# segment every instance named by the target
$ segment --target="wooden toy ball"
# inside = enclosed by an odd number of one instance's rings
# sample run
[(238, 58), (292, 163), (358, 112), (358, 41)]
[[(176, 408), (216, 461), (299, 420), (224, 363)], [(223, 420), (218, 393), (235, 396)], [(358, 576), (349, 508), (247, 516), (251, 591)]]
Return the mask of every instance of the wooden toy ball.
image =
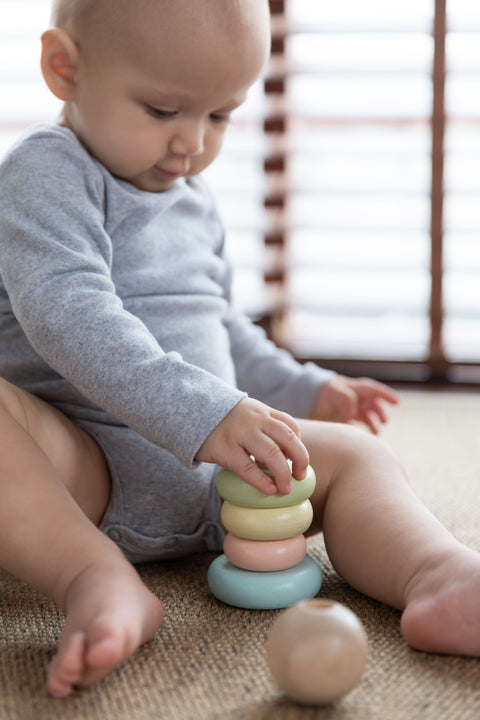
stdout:
[(346, 694), (358, 684), (365, 670), (368, 652), (367, 636), (361, 622), (353, 612), (340, 603), (319, 599), (301, 601), (280, 613), (272, 625), (266, 644), (267, 661), (273, 678), (288, 697), (302, 704), (320, 705), (334, 702)]

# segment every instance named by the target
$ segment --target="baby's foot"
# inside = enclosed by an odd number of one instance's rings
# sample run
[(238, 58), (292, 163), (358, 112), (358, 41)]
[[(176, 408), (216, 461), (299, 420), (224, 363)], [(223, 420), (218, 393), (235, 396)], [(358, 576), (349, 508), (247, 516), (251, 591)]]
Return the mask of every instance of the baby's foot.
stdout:
[(473, 656), (480, 656), (480, 555), (471, 550), (465, 549), (447, 556), (430, 568), (419, 572), (410, 585), (407, 594), (407, 603), (401, 621), (402, 632), (407, 642), (416, 649), (429, 652)]
[(47, 685), (51, 694), (57, 697), (64, 697), (71, 693), (74, 687), (84, 687), (92, 684), (104, 676), (129, 656), (143, 643), (152, 638), (159, 627), (163, 617), (163, 605), (145, 586), (134, 569), (123, 560), (115, 566), (90, 566), (74, 579), (69, 588), (66, 601), (66, 620), (57, 652), (49, 667)]

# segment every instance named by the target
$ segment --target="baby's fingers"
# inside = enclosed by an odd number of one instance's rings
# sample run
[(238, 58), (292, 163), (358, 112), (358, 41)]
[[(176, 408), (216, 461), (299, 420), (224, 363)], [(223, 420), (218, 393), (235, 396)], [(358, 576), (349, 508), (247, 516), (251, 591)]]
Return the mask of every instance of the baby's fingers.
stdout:
[(380, 399), (392, 404), (398, 404), (400, 400), (399, 396), (393, 389), (386, 385), (377, 381), (369, 379), (358, 379), (358, 390), (361, 395), (367, 395), (374, 399)]
[(296, 419), (290, 415), (284, 412), (276, 410), (271, 410), (271, 418), (284, 424), (290, 428), (299, 439), (300, 437), (300, 427)]
[(365, 423), (372, 433), (376, 435), (379, 433), (381, 426), (381, 421), (378, 416), (374, 410), (366, 410), (361, 418), (361, 420)]
[(358, 419), (366, 424), (374, 434), (378, 434), (383, 423), (384, 425), (388, 420), (388, 415), (382, 401), (377, 399), (372, 402), (367, 404), (362, 408), (360, 410)]
[[(233, 466), (233, 462), (229, 461), (229, 467), (247, 482), (266, 494), (272, 494), (277, 490), (283, 494), (288, 494), (291, 490), (291, 480), (292, 474), (299, 479), (305, 477), (309, 461), (308, 452), (293, 428), (278, 420), (270, 419), (263, 430), (251, 436), (244, 448), (244, 454), (236, 470)], [(288, 463), (287, 458), (291, 460), (292, 466)], [(256, 463), (252, 460), (251, 455), (255, 458)]]
[(274, 495), (277, 491), (277, 486), (271, 477), (264, 472), (261, 468), (250, 456), (247, 451), (240, 451), (238, 458), (230, 457), (229, 462), (225, 464), (226, 467), (239, 476), (246, 482), (254, 487), (261, 492), (268, 495)]
[[(303, 479), (306, 474), (309, 462), (308, 452), (300, 438), (296, 431), (299, 426), (294, 419), (287, 416), (291, 420), (288, 424), (282, 420), (273, 419), (269, 426), (264, 430), (274, 445), (270, 448), (272, 455), (266, 459), (262, 459), (274, 476), (277, 487), (283, 494), (291, 491), (291, 475), (298, 479)], [(292, 463), (292, 468), (287, 464), (288, 472), (285, 467), (287, 457)]]

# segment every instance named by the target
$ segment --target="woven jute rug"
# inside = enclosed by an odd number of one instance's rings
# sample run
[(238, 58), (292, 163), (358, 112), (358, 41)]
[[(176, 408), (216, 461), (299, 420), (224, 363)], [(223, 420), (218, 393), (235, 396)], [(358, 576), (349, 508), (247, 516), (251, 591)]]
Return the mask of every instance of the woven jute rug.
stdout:
[[(0, 720), (314, 720), (477, 720), (480, 716), (480, 660), (431, 655), (410, 650), (399, 633), (399, 613), (350, 589), (333, 571), (327, 559), (321, 536), (309, 541), (310, 554), (321, 564), (325, 576), (321, 596), (347, 604), (363, 620), (369, 639), (369, 662), (361, 684), (336, 705), (319, 708), (300, 706), (287, 700), (271, 679), (265, 660), (264, 640), (277, 612), (237, 610), (220, 604), (209, 593), (206, 582), (207, 569), (214, 555), (197, 556), (179, 561), (140, 566), (143, 581), (165, 602), (166, 616), (160, 632), (133, 657), (95, 687), (77, 692), (65, 700), (50, 699), (45, 690), (45, 673), (62, 627), (63, 617), (49, 601), (5, 573), (0, 573)], [(480, 394), (457, 394), (404, 392), (401, 407), (395, 409), (383, 437), (396, 451), (409, 471), (412, 486), (434, 513), (459, 538), (480, 551)]]

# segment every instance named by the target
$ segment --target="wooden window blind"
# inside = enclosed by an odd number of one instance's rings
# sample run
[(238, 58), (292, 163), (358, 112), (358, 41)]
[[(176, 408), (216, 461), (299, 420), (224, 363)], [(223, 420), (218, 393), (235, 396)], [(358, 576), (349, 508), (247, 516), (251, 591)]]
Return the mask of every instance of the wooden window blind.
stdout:
[[(305, 0), (270, 0), (272, 15), (272, 59), (264, 75), (252, 89), (246, 104), (235, 113), (222, 154), (206, 173), (216, 193), (227, 230), (227, 248), (235, 267), (234, 299), (282, 345), (299, 357), (354, 374), (365, 372), (390, 379), (480, 379), (480, 202), (480, 7), (476, 0), (406, 0), (395, 4), (374, 0), (336, 0), (335, 4)], [(59, 105), (43, 85), (38, 65), (39, 35), (48, 22), (50, 0), (0, 0), (0, 155), (30, 123), (54, 119)]]

